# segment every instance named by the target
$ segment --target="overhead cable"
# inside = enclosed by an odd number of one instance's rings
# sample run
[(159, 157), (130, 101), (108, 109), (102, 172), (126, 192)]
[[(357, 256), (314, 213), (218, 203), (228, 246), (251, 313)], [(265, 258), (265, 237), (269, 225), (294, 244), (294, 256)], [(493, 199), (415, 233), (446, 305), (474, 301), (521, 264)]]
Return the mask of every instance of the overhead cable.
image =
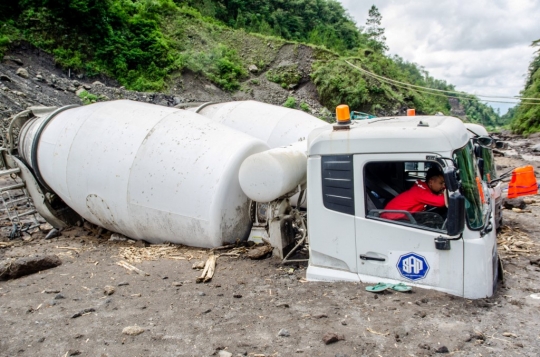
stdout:
[[(464, 96), (465, 93), (456, 91), (447, 90), (443, 90), (421, 86), (415, 85), (409, 83), (397, 81), (383, 76), (378, 75), (372, 72), (368, 71), (345, 60), (345, 63), (367, 75), (384, 82), (409, 89), (414, 88), (420, 92), (436, 96), (453, 97), (468, 100), (476, 100), (484, 102), (506, 103), (513, 104), (519, 104), (516, 102), (502, 101), (472, 98)], [(470, 96), (490, 98), (496, 98), (509, 99), (517, 101), (521, 101), (522, 104), (540, 104), (540, 98), (528, 98), (516, 96), (516, 97), (495, 96), (472, 94)], [(436, 94), (432, 92), (448, 93), (454, 95)]]

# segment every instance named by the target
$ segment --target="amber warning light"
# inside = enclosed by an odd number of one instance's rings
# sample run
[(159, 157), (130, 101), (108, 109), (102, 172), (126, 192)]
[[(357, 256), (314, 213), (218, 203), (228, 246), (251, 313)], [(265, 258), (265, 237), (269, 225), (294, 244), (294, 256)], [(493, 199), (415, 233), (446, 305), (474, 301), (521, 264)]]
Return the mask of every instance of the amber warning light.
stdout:
[(338, 105), (336, 108), (336, 114), (337, 124), (349, 124), (351, 123), (350, 116), (350, 111), (348, 105), (341, 104), (343, 105)]

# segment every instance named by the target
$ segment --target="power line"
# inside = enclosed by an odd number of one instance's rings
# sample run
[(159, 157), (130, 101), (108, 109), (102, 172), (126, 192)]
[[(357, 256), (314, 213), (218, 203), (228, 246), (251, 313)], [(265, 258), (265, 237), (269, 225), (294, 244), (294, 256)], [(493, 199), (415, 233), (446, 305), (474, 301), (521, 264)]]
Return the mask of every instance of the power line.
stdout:
[[(345, 60), (345, 63), (369, 76), (370, 76), (383, 82), (389, 83), (399, 87), (404, 87), (407, 89), (416, 88), (417, 91), (436, 96), (446, 97), (450, 97), (467, 100), (476, 100), (484, 102), (504, 103), (513, 104), (518, 104), (518, 102), (503, 101), (483, 99), (473, 98), (465, 96), (463, 92), (452, 91), (448, 90), (443, 90), (421, 86), (415, 85), (409, 83), (397, 81), (386, 77), (381, 76), (357, 66)], [(479, 95), (474, 94), (475, 97), (495, 98), (510, 99), (519, 101), (523, 104), (540, 104), (540, 98), (526, 98), (518, 96), (514, 97)], [(432, 92), (449, 93), (454, 95), (437, 94)], [(532, 102), (526, 101), (524, 100), (532, 100)]]

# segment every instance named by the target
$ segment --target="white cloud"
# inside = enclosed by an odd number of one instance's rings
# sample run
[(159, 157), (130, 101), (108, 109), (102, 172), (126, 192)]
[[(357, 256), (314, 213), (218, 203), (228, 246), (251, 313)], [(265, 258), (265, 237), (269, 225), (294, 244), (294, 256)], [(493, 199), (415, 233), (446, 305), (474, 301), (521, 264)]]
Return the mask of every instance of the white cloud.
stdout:
[[(507, 96), (516, 96), (523, 89), (528, 67), (533, 57), (534, 49), (530, 47), (531, 42), (540, 38), (540, 5), (538, 0), (440, 0), (436, 2), (428, 0), (375, 0), (368, 2), (353, 0), (340, 0), (345, 7), (360, 26), (364, 25), (368, 15), (368, 11), (372, 4), (379, 8), (390, 54), (397, 54), (407, 60), (421, 65), (434, 77), (455, 85), (457, 89), (476, 94)], [(491, 103), (495, 107), (508, 107), (501, 104)]]

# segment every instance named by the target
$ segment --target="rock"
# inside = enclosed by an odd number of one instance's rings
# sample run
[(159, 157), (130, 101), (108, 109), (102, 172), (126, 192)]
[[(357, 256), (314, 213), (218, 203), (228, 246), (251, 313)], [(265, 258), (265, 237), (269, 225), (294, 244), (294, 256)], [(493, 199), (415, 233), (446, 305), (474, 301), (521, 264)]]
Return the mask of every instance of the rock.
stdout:
[(48, 255), (44, 256), (40, 256), (20, 258), (14, 261), (5, 261), (0, 264), (0, 281), (4, 280), (15, 279), (20, 277), (56, 267), (62, 264), (61, 260), (55, 255)]
[(206, 294), (205, 293), (201, 291), (202, 292), (198, 292), (198, 295), (201, 296), (206, 296)]
[(14, 56), (4, 56), (4, 60), (10, 60), (21, 66), (23, 65), (23, 63), (21, 59), (13, 57)]
[(523, 198), (523, 202), (528, 205), (531, 204), (536, 203), (536, 200), (532, 198), (528, 197), (524, 197), (526, 198)]
[(24, 78), (29, 78), (29, 74), (27, 70), (26, 69), (21, 67), (22, 68), (17, 69), (16, 74), (21, 77)]
[(127, 237), (124, 236), (124, 235), (116, 233), (113, 233), (108, 241), (112, 242), (116, 242), (127, 241)]
[(532, 151), (537, 152), (539, 152), (540, 150), (540, 143), (538, 144), (534, 144), (536, 145), (531, 146)]
[(326, 314), (320, 313), (321, 314), (317, 314), (313, 315), (313, 317), (319, 319), (323, 318), (327, 318), (328, 316)]
[(72, 349), (68, 350), (67, 355), (70, 356), (76, 356), (81, 354), (81, 351), (77, 350), (70, 350)]
[(346, 320), (342, 320), (341, 323), (342, 325), (346, 326), (347, 324)]
[(435, 350), (436, 353), (449, 353), (449, 351), (447, 347), (446, 346), (442, 346)]
[(336, 333), (332, 333), (330, 332), (328, 333), (327, 333), (323, 336), (322, 340), (326, 345), (337, 342), (340, 340), (344, 340), (345, 339), (343, 335), (337, 335)]
[(221, 349), (217, 355), (219, 357), (232, 357), (233, 355), (233, 354), (227, 351), (222, 350)]
[(240, 294), (234, 294), (233, 297), (236, 298), (242, 298), (242, 295)]
[(250, 65), (249, 65), (248, 69), (250, 72), (255, 73), (259, 71), (258, 67), (256, 65), (252, 64)]
[(184, 284), (181, 282), (172, 282), (172, 285), (178, 287), (180, 287)]
[(56, 300), (65, 299), (64, 295), (60, 293), (56, 295), (55, 295), (54, 299)]
[(289, 337), (290, 335), (289, 331), (283, 328), (278, 332), (278, 336), (285, 337)]
[(276, 304), (276, 307), (281, 307), (288, 308), (290, 307), (288, 303), (285, 303), (284, 302)]
[(395, 338), (397, 339), (401, 339), (404, 337), (409, 335), (409, 333), (407, 329), (405, 327), (401, 326), (402, 327), (397, 327), (394, 331)]
[(262, 245), (250, 250), (247, 254), (250, 259), (260, 259), (266, 256), (270, 253), (272, 252), (273, 248), (269, 245)]
[(85, 309), (80, 311), (71, 316), (71, 318), (76, 318), (80, 317), (85, 314), (92, 313), (90, 312), (95, 312), (95, 309), (93, 308), (87, 308)]
[(205, 263), (205, 261), (199, 261), (195, 262), (192, 266), (192, 269), (204, 269)]
[(110, 295), (114, 294), (115, 290), (114, 286), (108, 285), (104, 287), (104, 294), (106, 295)]
[(485, 335), (481, 332), (473, 332), (475, 333), (471, 333), (465, 341), (466, 342), (471, 342), (472, 340), (476, 340), (485, 341), (486, 339)]
[(526, 203), (525, 203), (523, 198), (519, 197), (518, 198), (510, 199), (506, 198), (503, 200), (503, 204), (504, 208), (509, 209), (517, 208), (522, 209), (523, 209), (526, 207)]
[(39, 230), (44, 233), (47, 233), (51, 231), (54, 227), (48, 223), (44, 223), (46, 224), (42, 224), (39, 226)]
[(120, 286), (126, 286), (130, 284), (127, 282), (120, 282), (117, 284), (120, 288)]
[(46, 240), (54, 238), (60, 236), (61, 234), (59, 230), (55, 228), (53, 228), (45, 237)]
[(13, 81), (7, 76), (2, 74), (0, 76), (0, 81), (4, 81), (9, 82)]
[(96, 81), (92, 83), (92, 86), (105, 86), (102, 82), (98, 81)]
[(71, 92), (75, 92), (78, 90), (73, 86), (69, 86), (67, 89), (67, 91)]
[(134, 336), (138, 335), (144, 332), (145, 330), (142, 328), (136, 325), (132, 326), (125, 327), (122, 331), (122, 333), (127, 335)]

